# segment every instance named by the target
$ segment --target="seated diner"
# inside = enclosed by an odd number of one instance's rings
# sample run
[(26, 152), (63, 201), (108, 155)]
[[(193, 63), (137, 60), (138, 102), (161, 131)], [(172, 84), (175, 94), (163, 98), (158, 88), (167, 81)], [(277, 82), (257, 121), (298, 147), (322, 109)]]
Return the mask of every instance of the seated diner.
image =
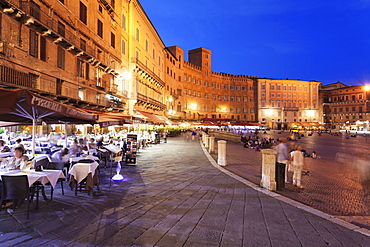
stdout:
[(10, 157), (3, 160), (1, 163), (0, 167), (3, 168), (14, 170), (16, 169), (20, 169), (20, 168), (22, 161), (24, 162), (28, 161), (28, 156), (24, 155), (24, 149), (21, 147), (16, 147), (14, 150), (14, 157)]

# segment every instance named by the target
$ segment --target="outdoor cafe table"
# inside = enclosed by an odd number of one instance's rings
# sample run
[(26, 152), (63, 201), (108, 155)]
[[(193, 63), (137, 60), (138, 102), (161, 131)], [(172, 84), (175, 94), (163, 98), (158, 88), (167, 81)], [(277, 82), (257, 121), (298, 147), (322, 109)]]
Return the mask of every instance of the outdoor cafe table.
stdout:
[(79, 163), (77, 162), (84, 159), (91, 159), (95, 161), (99, 161), (99, 158), (95, 156), (85, 157), (81, 156), (79, 157), (72, 157), (70, 158), (70, 162), (71, 164), (75, 163)]
[[(54, 189), (59, 178), (65, 178), (65, 177), (62, 170), (47, 170), (39, 171), (31, 170), (28, 172), (21, 172), (20, 170), (16, 170), (4, 171), (0, 170), (0, 178), (1, 180), (1, 175), (8, 175), (12, 176), (23, 175), (27, 175), (28, 180), (30, 186), (34, 184), (37, 181), (41, 182), (43, 186), (49, 182)], [(45, 200), (48, 200), (43, 189), (42, 194)]]
[(71, 189), (75, 188), (75, 195), (77, 195), (78, 185), (86, 179), (86, 191), (87, 189), (89, 195), (93, 191), (94, 187), (92, 186), (97, 185), (99, 191), (99, 183), (98, 174), (96, 171), (99, 165), (99, 163), (95, 162), (87, 163), (77, 163), (73, 165), (69, 171), (70, 176), (71, 174), (70, 185)]

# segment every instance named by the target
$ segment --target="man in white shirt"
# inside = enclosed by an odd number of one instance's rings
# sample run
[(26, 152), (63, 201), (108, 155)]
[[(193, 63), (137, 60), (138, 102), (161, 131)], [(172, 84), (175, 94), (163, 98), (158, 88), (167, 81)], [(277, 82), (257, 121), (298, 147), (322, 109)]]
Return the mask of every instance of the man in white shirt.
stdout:
[(287, 175), (289, 156), (288, 148), (286, 145), (286, 140), (282, 138), (281, 138), (277, 140), (281, 143), (279, 143), (276, 148), (277, 154), (277, 161), (278, 163), (282, 163), (286, 165), (285, 168), (285, 183), (288, 183), (287, 179)]

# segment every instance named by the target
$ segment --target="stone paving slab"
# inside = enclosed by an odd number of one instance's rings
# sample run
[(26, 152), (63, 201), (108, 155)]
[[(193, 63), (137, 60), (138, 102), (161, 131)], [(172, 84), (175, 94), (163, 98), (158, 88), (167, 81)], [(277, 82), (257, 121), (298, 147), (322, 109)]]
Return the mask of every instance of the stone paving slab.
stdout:
[[(324, 212), (362, 227), (370, 229), (370, 215), (369, 206), (364, 193), (366, 186), (362, 183), (356, 168), (352, 164), (344, 163), (340, 163), (335, 160), (335, 154), (327, 152), (327, 157), (325, 153), (321, 153), (322, 157), (318, 159), (305, 158), (305, 169), (310, 171), (309, 176), (303, 175), (302, 180), (306, 190), (301, 190), (295, 187), (291, 183), (285, 185), (286, 189), (276, 192), (282, 195), (288, 197)], [(261, 152), (257, 152), (253, 149), (243, 148), (242, 143), (227, 142), (227, 165), (225, 169), (258, 185), (261, 179), (262, 159)], [(312, 142), (315, 143), (317, 150), (324, 150), (323, 146), (335, 149), (333, 146), (339, 137), (335, 137), (324, 133), (321, 137), (313, 141), (308, 137), (304, 137), (298, 141), (303, 147), (312, 148)], [(356, 146), (362, 139), (358, 139), (356, 143), (345, 143), (350, 150), (354, 150)], [(285, 137), (288, 133), (280, 135), (271, 133), (264, 136), (277, 138)], [(217, 161), (217, 153), (212, 155), (213, 159)], [(291, 182), (292, 173), (288, 173), (288, 177)], [(289, 142), (291, 147), (298, 142)], [(362, 145), (369, 145), (365, 143), (360, 143)]]
[(39, 211), (31, 210), (29, 221), (25, 217), (24, 206), (10, 214), (5, 211), (0, 211), (0, 222), (10, 222), (0, 228), (0, 246), (214, 246), (370, 246), (370, 239), (366, 231), (359, 233), (357, 228), (352, 229), (318, 216), (298, 206), (285, 202), (280, 196), (252, 185), (248, 185), (246, 181), (214, 166), (197, 141), (184, 141), (182, 137), (168, 139), (168, 143), (156, 145), (139, 151), (137, 165), (124, 165), (121, 172), (124, 176), (124, 180), (109, 187), (109, 168), (101, 170), (101, 195), (93, 197), (81, 192), (75, 197), (73, 192), (67, 189), (63, 197), (58, 186), (55, 191), (53, 201), (48, 203), (41, 201)]

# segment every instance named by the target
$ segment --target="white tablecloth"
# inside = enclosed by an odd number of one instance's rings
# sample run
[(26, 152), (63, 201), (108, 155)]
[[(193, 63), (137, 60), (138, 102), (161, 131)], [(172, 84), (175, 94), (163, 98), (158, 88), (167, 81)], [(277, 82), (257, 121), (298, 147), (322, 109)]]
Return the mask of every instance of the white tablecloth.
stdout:
[(54, 188), (59, 178), (66, 178), (61, 170), (44, 170), (40, 172), (36, 172), (35, 170), (31, 170), (30, 172), (22, 172), (19, 170), (14, 170), (10, 171), (0, 171), (0, 177), (1, 179), (1, 175), (27, 175), (30, 187), (34, 182), (39, 181), (44, 185), (49, 182), (50, 182), (51, 186)]
[(96, 168), (100, 165), (96, 162), (92, 162), (94, 163), (77, 163), (73, 165), (69, 172), (69, 174), (73, 175), (75, 180), (79, 183), (85, 178), (86, 178), (90, 172), (93, 178), (94, 176)]

